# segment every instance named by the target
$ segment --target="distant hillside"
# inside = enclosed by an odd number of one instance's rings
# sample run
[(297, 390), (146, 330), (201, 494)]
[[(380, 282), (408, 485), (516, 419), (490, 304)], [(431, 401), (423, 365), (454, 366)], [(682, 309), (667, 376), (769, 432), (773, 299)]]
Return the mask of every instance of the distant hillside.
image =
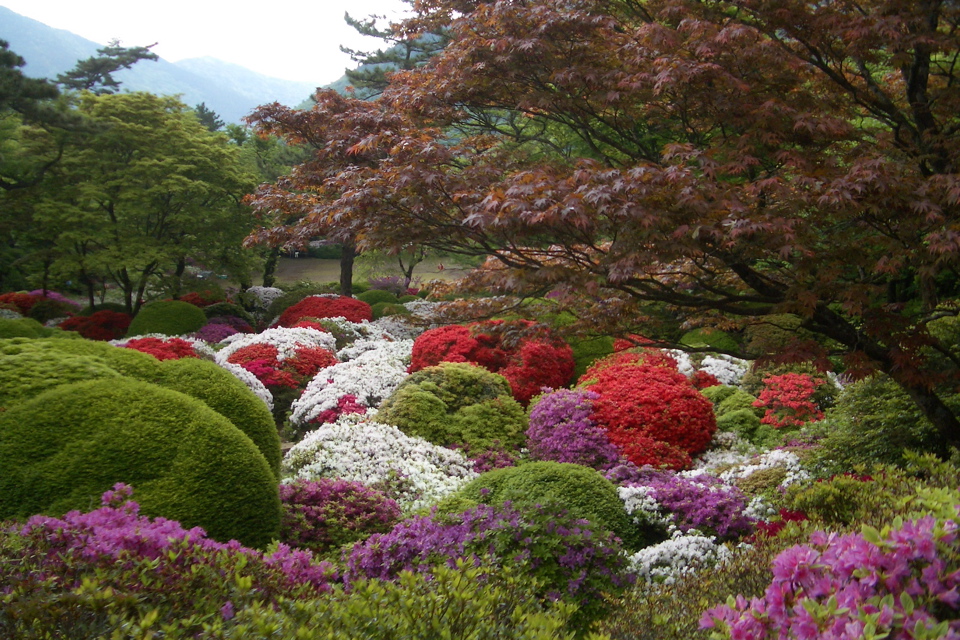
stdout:
[[(294, 107), (312, 94), (315, 88), (311, 83), (296, 82), (272, 78), (233, 64), (207, 57), (184, 60), (173, 64), (164, 60), (139, 62), (131, 69), (117, 73), (114, 77), (122, 83), (121, 90), (146, 91), (161, 95), (179, 95), (190, 107), (203, 102), (226, 122), (237, 122), (257, 106), (275, 101)], [(26, 60), (25, 75), (52, 78), (74, 67), (77, 61), (96, 55), (96, 50), (106, 44), (93, 42), (68, 31), (53, 28), (0, 6), (0, 39), (10, 42), (10, 49)], [(145, 46), (152, 43), (123, 43), (129, 46)]]

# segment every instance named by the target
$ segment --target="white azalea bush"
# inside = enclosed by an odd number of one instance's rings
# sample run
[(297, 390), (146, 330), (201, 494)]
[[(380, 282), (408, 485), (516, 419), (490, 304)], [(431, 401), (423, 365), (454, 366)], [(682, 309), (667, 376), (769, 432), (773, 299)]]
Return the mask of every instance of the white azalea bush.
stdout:
[(342, 417), (335, 423), (323, 424), (290, 449), (283, 461), (283, 472), (288, 482), (296, 479), (315, 480), (322, 478), (338, 478), (386, 488), (389, 495), (408, 513), (433, 504), (456, 491), (478, 475), (472, 469), (472, 463), (457, 451), (434, 445), (419, 438), (407, 436), (394, 426), (368, 421), (355, 415)]
[(706, 567), (715, 566), (730, 559), (733, 553), (726, 545), (717, 543), (715, 537), (693, 532), (685, 534), (675, 529), (671, 538), (663, 542), (645, 548), (629, 556), (629, 566), (638, 578), (649, 584), (673, 584), (679, 577), (692, 574)]
[(272, 328), (257, 334), (237, 334), (229, 336), (219, 343), (223, 347), (215, 354), (218, 362), (226, 362), (231, 355), (242, 348), (256, 344), (269, 344), (277, 349), (277, 360), (281, 362), (285, 359), (295, 357), (297, 348), (306, 347), (321, 347), (332, 352), (336, 352), (336, 340), (331, 334), (310, 328)]

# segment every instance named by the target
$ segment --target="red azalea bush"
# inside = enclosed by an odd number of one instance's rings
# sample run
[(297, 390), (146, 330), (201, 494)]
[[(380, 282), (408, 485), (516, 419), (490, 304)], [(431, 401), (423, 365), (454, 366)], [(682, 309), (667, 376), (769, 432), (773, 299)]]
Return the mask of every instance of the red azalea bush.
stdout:
[(699, 390), (701, 390), (722, 384), (716, 376), (706, 371), (698, 370), (689, 376), (690, 382)]
[(255, 343), (240, 348), (227, 358), (228, 362), (239, 365), (252, 373), (268, 387), (286, 387), (292, 389), (299, 389), (312, 379), (318, 371), (339, 362), (333, 353), (321, 347), (300, 346), (296, 347), (294, 355), (281, 361), (278, 348), (268, 343)]
[(58, 326), (64, 330), (75, 331), (85, 338), (93, 340), (107, 341), (119, 339), (126, 335), (132, 318), (129, 314), (110, 310), (100, 310), (88, 316), (76, 316), (69, 318)]
[(25, 293), (10, 292), (8, 293), (0, 294), (0, 304), (6, 304), (13, 305), (23, 316), (27, 316), (34, 305), (45, 298), (39, 295), (33, 295)]
[(223, 301), (223, 297), (214, 292), (208, 290), (201, 292), (190, 292), (181, 296), (178, 300), (203, 308)]
[(199, 358), (191, 342), (175, 337), (167, 339), (163, 339), (152, 337), (130, 339), (123, 346), (151, 355), (159, 360), (166, 360), (186, 358)]
[(677, 470), (689, 467), (692, 456), (704, 451), (716, 430), (716, 422), (711, 402), (704, 397), (688, 379), (676, 370), (673, 359), (659, 351), (619, 352), (597, 363), (589, 369), (580, 380), (580, 387), (595, 392), (599, 396), (594, 402), (593, 419), (606, 430), (611, 442), (619, 447), (625, 458), (639, 466), (649, 465)]
[(370, 305), (355, 298), (343, 296), (334, 297), (314, 296), (309, 296), (285, 310), (281, 315), (277, 324), (282, 327), (293, 327), (302, 317), (321, 318), (343, 317), (351, 322), (372, 321), (372, 313)]
[(807, 374), (795, 373), (788, 373), (764, 378), (764, 388), (753, 405), (767, 409), (760, 423), (770, 425), (776, 428), (798, 426), (811, 421), (822, 419), (824, 415), (814, 400), (815, 393), (826, 381), (820, 378), (814, 378)]
[(504, 376), (510, 384), (514, 398), (525, 405), (545, 387), (558, 388), (566, 386), (572, 376), (575, 364), (571, 347), (545, 327), (526, 320), (507, 321), (494, 320), (465, 325), (454, 325), (427, 330), (414, 343), (409, 371), (412, 373), (443, 362), (471, 362)]

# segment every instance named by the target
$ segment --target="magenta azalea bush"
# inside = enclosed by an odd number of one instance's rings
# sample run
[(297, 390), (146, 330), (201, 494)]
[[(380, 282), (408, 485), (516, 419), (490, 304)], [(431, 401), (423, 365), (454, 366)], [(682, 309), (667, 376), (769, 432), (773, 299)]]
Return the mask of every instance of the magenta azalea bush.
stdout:
[(867, 526), (859, 534), (813, 533), (808, 544), (793, 546), (777, 556), (773, 564), (773, 579), (762, 598), (747, 600), (740, 596), (704, 613), (700, 626), (715, 630), (715, 637), (737, 639), (858, 640), (866, 638), (897, 640), (940, 638), (955, 640), (960, 637), (960, 556), (956, 520), (942, 521), (929, 516), (899, 524), (880, 532)]
[(389, 532), (401, 519), (401, 510), (397, 503), (380, 492), (361, 483), (338, 479), (320, 478), (316, 481), (302, 480), (280, 485), (281, 514), (281, 540), (294, 546), (322, 553), (367, 537), (372, 534)]
[(593, 403), (600, 395), (590, 391), (564, 389), (543, 395), (536, 399), (530, 411), (529, 426), (526, 434), (531, 459), (579, 464), (604, 471), (616, 465), (619, 459), (619, 450), (609, 440), (604, 429), (593, 420)]

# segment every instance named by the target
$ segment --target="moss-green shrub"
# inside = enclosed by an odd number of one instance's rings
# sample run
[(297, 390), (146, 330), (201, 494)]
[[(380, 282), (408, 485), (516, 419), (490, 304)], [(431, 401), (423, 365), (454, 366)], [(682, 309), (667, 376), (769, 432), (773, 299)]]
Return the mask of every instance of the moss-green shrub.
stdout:
[[(906, 450), (924, 452), (945, 453), (936, 430), (906, 393), (887, 376), (879, 374), (847, 386), (834, 407), (826, 412), (826, 418), (813, 429), (825, 435), (817, 452), (816, 462), (828, 472), (844, 472), (858, 464), (885, 463), (899, 465), (903, 463), (903, 455)], [(955, 413), (960, 411), (960, 395), (951, 395), (946, 398), (948, 404)]]
[(754, 407), (753, 403), (757, 400), (756, 396), (750, 394), (742, 390), (738, 389), (715, 405), (715, 413), (718, 417), (736, 411), (748, 410), (754, 413), (761, 418), (764, 414), (764, 409), (761, 407)]
[(508, 448), (519, 446), (523, 441), (527, 423), (526, 413), (520, 404), (513, 399), (509, 384), (504, 377), (468, 363), (443, 363), (437, 366), (429, 367), (408, 376), (382, 404), (377, 415), (377, 421), (395, 425), (408, 435), (419, 437), (438, 445), (468, 445), (471, 452), (487, 451), (497, 443)]
[(760, 419), (752, 409), (740, 409), (735, 411), (731, 411), (717, 417), (717, 427), (718, 431), (727, 431), (735, 433), (747, 441), (754, 442), (757, 435), (758, 430), (761, 426)]
[(371, 289), (356, 294), (355, 297), (359, 300), (366, 302), (372, 306), (379, 303), (387, 303), (396, 304), (399, 302), (397, 296), (393, 293), (388, 291), (377, 289)]
[(257, 325), (252, 315), (239, 305), (227, 302), (219, 302), (203, 308), (203, 311), (207, 319), (224, 316), (235, 316), (241, 318), (252, 326)]
[(412, 315), (410, 311), (405, 308), (402, 304), (385, 302), (380, 302), (371, 306), (371, 310), (373, 319), (377, 319), (385, 316), (400, 315)]
[(96, 305), (95, 307), (87, 306), (73, 315), (89, 316), (98, 311), (109, 310), (121, 313), (126, 313), (127, 311), (125, 304), (108, 302), (104, 302)]
[(27, 338), (38, 338), (50, 336), (53, 332), (34, 319), (25, 317), (12, 319), (4, 318), (0, 318), (0, 339), (16, 338), (20, 337)]
[(724, 352), (738, 352), (740, 347), (736, 339), (724, 331), (704, 327), (695, 329), (684, 334), (680, 339), (680, 343), (691, 348), (712, 348)]
[(457, 494), (460, 498), (493, 505), (509, 501), (518, 504), (556, 504), (568, 510), (572, 516), (586, 519), (620, 537), (626, 549), (637, 550), (653, 541), (647, 535), (659, 538), (660, 532), (648, 532), (634, 526), (626, 512), (614, 485), (596, 470), (576, 464), (547, 461), (525, 463), (520, 466), (493, 470), (483, 474), (463, 487)]
[(236, 539), (249, 546), (263, 547), (279, 535), (280, 506), (275, 476), (254, 443), (225, 418), (197, 399), (148, 383), (126, 379), (104, 379), (58, 386), (0, 414), (0, 518), (23, 517), (38, 513), (60, 515), (72, 509), (89, 509), (98, 503), (100, 495), (119, 481), (135, 486), (143, 514), (179, 520), (185, 527), (201, 526), (216, 540)]
[(575, 339), (571, 342), (575, 364), (573, 379), (579, 379), (594, 362), (607, 356), (613, 353), (613, 349), (614, 339), (609, 336), (602, 336), (602, 337)]
[(55, 338), (30, 340), (22, 339), (0, 340), (0, 354), (9, 355), (27, 352), (47, 351), (78, 356), (93, 356), (98, 358), (111, 368), (123, 375), (146, 381), (156, 380), (160, 369), (160, 362), (151, 356), (133, 349), (119, 348), (104, 342), (89, 340), (75, 340)]
[(408, 302), (421, 300), (421, 298), (416, 295), (411, 295), (407, 294), (409, 295), (404, 295), (399, 297), (397, 301), (401, 304), (404, 304)]
[(41, 323), (57, 318), (63, 318), (74, 314), (77, 309), (77, 307), (67, 302), (50, 298), (44, 298), (35, 303), (30, 309), (28, 316), (36, 320)]
[(212, 362), (193, 358), (165, 360), (160, 363), (160, 375), (154, 382), (162, 386), (201, 400), (218, 413), (225, 417), (252, 440), (266, 460), (275, 475), (279, 480), (281, 456), (280, 442), (273, 416), (263, 401), (256, 397), (244, 383), (224, 369)]
[(176, 300), (153, 302), (143, 306), (131, 322), (127, 335), (134, 336), (156, 333), (174, 336), (184, 335), (196, 331), (207, 323), (207, 318), (202, 309), (187, 302)]
[(717, 385), (700, 390), (702, 394), (710, 400), (715, 406), (738, 391), (737, 387), (729, 385)]
[(743, 478), (738, 479), (734, 482), (743, 492), (751, 496), (764, 495), (768, 495), (775, 491), (780, 484), (786, 479), (787, 471), (785, 467), (781, 466), (774, 466), (758, 470)]
[(48, 350), (29, 350), (9, 355), (0, 355), (0, 408), (8, 408), (60, 385), (102, 378), (121, 378), (122, 375), (99, 358), (66, 354)]

